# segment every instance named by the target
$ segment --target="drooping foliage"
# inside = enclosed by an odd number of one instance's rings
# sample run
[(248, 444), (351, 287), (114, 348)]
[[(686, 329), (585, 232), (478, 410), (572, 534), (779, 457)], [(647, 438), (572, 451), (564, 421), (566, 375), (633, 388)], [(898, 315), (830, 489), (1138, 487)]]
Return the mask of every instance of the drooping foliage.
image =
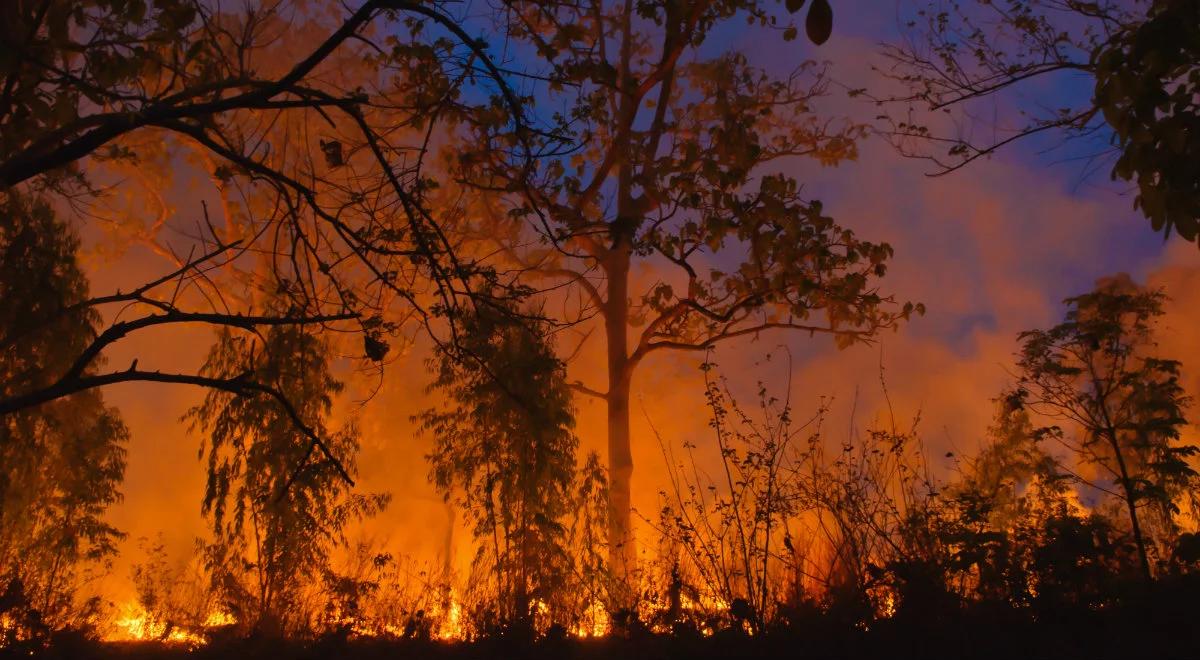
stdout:
[[(208, 478), (202, 509), (212, 524), (212, 540), (206, 549), (208, 567), (223, 607), (246, 629), (267, 635), (302, 634), (310, 630), (316, 616), (302, 600), (303, 590), (318, 582), (330, 566), (332, 549), (345, 543), (344, 531), (350, 523), (379, 512), (388, 502), (387, 495), (355, 493), (334, 463), (318, 452), (278, 400), (266, 395), (238, 395), (213, 390), (187, 416), (205, 439), (200, 452), (206, 462)], [(248, 374), (281, 390), (302, 421), (318, 435), (348, 473), (355, 470), (360, 435), (351, 421), (334, 430), (329, 428), (334, 396), (344, 389), (331, 370), (329, 344), (304, 328), (278, 325), (260, 337), (221, 332), (204, 367), (205, 373), (225, 377)]]
[(549, 606), (551, 612), (564, 613), (558, 602), (564, 593), (571, 564), (567, 550), (568, 516), (573, 512), (575, 465), (574, 411), (564, 369), (545, 333), (547, 326), (531, 316), (525, 319), (510, 309), (481, 307), (465, 321), (459, 343), (430, 362), (435, 376), (429, 391), (446, 397), (444, 406), (427, 410), (416, 418), (434, 441), (430, 478), (446, 498), (454, 498), (470, 517), (477, 546), (476, 564), (492, 616), (481, 616), (485, 626), (495, 626), (495, 631), (532, 631), (538, 602)]
[[(99, 598), (84, 601), (80, 588), (88, 573), (114, 554), (122, 533), (105, 520), (105, 510), (120, 500), (128, 432), (117, 410), (107, 406), (98, 391), (83, 392), (28, 410), (0, 417), (0, 590), (6, 593), (0, 612), (14, 628), (0, 627), (0, 637), (35, 636), (40, 632), (93, 623)], [(43, 200), (12, 194), (0, 195), (0, 358), (0, 396), (47, 384), (68, 367), (75, 353), (90, 341), (100, 320), (95, 311), (79, 304), (88, 297), (88, 283), (78, 261), (79, 239)]]

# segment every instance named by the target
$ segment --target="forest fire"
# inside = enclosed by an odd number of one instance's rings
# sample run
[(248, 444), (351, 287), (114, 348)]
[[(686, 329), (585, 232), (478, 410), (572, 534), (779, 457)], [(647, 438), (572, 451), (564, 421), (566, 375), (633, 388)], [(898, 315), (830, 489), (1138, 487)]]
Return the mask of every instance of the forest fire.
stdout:
[(845, 658), (1200, 657), (1192, 605), (1200, 599), (1200, 294), (1200, 9), (1196, 0), (898, 0), (893, 26), (872, 3), (841, 0), (410, 1), (0, 0), (0, 656), (109, 660), (124, 657), (348, 658), (777, 657)]
[(455, 593), (451, 590), (448, 600), (448, 605), (440, 618), (441, 622), (437, 632), (437, 638), (446, 641), (459, 641), (467, 638), (463, 617), (462, 605)]
[(611, 633), (611, 619), (608, 612), (603, 603), (598, 600), (592, 600), (588, 604), (579, 622), (570, 631), (576, 637), (582, 639), (591, 639), (604, 637)]
[(118, 613), (109, 626), (112, 630), (103, 636), (106, 641), (123, 642), (152, 642), (196, 648), (207, 643), (208, 638), (206, 633), (211, 630), (235, 625), (236, 621), (232, 616), (221, 612), (211, 612), (198, 629), (191, 630), (160, 620), (137, 603), (131, 602), (122, 605), (117, 609)]

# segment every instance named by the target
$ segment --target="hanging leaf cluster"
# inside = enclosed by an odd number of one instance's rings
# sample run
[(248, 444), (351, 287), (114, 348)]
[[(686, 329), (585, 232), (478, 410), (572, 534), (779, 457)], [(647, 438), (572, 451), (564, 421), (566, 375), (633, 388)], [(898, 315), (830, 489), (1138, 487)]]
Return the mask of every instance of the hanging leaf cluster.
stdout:
[[(811, 42), (817, 45), (822, 45), (828, 40), (832, 33), (833, 19), (832, 7), (827, 0), (814, 0), (809, 7), (805, 22), (805, 28), (806, 34)], [(785, 7), (789, 13), (795, 14), (801, 11), (807, 3), (806, 0), (786, 0)], [(790, 27), (784, 31), (784, 40), (793, 40), (797, 35), (796, 27)]]

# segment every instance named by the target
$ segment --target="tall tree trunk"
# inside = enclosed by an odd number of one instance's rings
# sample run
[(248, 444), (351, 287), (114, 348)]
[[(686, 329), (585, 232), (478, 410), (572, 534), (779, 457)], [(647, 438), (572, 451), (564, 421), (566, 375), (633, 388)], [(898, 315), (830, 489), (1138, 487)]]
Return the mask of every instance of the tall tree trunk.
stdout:
[(631, 480), (633, 469), (631, 446), (629, 401), (631, 368), (629, 361), (627, 329), (628, 323), (628, 283), (630, 252), (628, 241), (618, 239), (609, 253), (606, 266), (607, 284), (607, 296), (604, 314), (607, 344), (608, 390), (607, 396), (609, 473), (610, 483), (608, 518), (609, 556), (610, 567), (622, 582), (628, 584), (636, 558), (636, 548), (631, 526)]
[(1109, 427), (1106, 431), (1119, 470), (1122, 489), (1129, 513), (1132, 531), (1138, 554), (1140, 566), (1145, 580), (1149, 581), (1153, 579), (1144, 538), (1136, 508), (1137, 501), (1133, 483), (1128, 473), (1128, 469), (1114, 428)]
[(611, 244), (603, 263), (607, 284), (604, 317), (606, 331), (608, 366), (608, 439), (610, 490), (609, 499), (609, 545), (610, 567), (627, 592), (618, 596), (624, 605), (628, 604), (633, 593), (632, 574), (636, 564), (636, 550), (631, 521), (631, 480), (633, 469), (630, 430), (629, 397), (633, 366), (628, 348), (629, 276), (632, 248), (641, 217), (634, 195), (634, 170), (630, 139), (640, 104), (635, 92), (638, 82), (632, 72), (633, 50), (632, 20), (635, 6), (633, 0), (626, 0), (623, 10), (619, 78), (620, 100), (614, 134), (618, 140), (614, 147), (616, 154), (616, 219), (609, 224)]

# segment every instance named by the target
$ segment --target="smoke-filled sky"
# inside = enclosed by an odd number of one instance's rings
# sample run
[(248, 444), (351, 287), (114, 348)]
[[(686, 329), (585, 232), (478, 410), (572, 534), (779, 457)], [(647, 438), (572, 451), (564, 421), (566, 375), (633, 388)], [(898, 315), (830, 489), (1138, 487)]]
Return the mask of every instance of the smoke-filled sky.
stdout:
[[(1063, 162), (1071, 151), (1041, 153), (1048, 143), (1018, 145), (947, 177), (926, 177), (927, 164), (902, 158), (881, 140), (866, 141), (856, 162), (826, 169), (802, 160), (790, 165), (810, 196), (823, 200), (829, 214), (864, 237), (891, 242), (897, 253), (883, 285), (899, 299), (924, 302), (929, 312), (876, 344), (838, 352), (826, 338), (776, 334), (722, 346), (714, 355), (723, 372), (749, 395), (759, 378), (778, 391), (787, 383), (777, 346), (788, 346), (793, 357), (792, 398), (801, 418), (825, 396), (835, 399), (829, 434), (842, 440), (853, 422), (862, 429), (884, 414), (880, 369), (883, 364), (893, 412), (905, 427), (920, 415), (919, 430), (939, 462), (946, 451), (969, 453), (977, 446), (993, 412), (991, 401), (1008, 382), (1018, 331), (1053, 324), (1061, 317), (1061, 299), (1085, 291), (1096, 278), (1124, 270), (1142, 282), (1164, 287), (1172, 299), (1162, 348), (1189, 366), (1194, 353), (1191, 326), (1200, 259), (1195, 246), (1162, 239), (1132, 207), (1132, 197), (1108, 181), (1106, 171), (1086, 179), (1078, 162)], [(162, 532), (174, 556), (184, 558), (205, 528), (199, 512), (204, 478), (197, 437), (179, 419), (204, 393), (193, 389), (127, 384), (106, 391), (107, 399), (120, 408), (132, 433), (124, 501), (112, 513), (113, 523), (130, 534), (128, 545), (111, 578), (116, 589), (128, 582), (128, 563), (137, 559), (136, 539)], [(365, 434), (359, 482), (365, 490), (393, 492), (392, 507), (360, 533), (394, 550), (432, 561), (444, 546), (449, 513), (426, 480), (426, 440), (414, 436), (409, 416), (425, 404), (421, 391), (428, 374), (420, 344), (390, 366), (383, 391), (361, 407), (346, 401), (340, 414), (357, 418)], [(697, 355), (657, 353), (641, 366), (634, 381), (634, 502), (642, 512), (655, 512), (655, 494), (662, 485), (663, 458), (649, 423), (670, 443), (708, 439)], [(871, 68), (879, 42), (897, 37), (898, 13), (908, 2), (837, 0), (833, 38), (822, 46), (728, 33), (728, 47), (744, 50), (752, 61), (789, 69), (808, 57), (832, 62), (831, 74), (848, 88), (878, 85)], [(209, 329), (196, 328), (113, 349), (109, 363), (119, 366), (138, 356), (141, 364), (193, 369), (212, 336)], [(171, 268), (169, 262), (136, 245), (118, 259), (95, 250), (88, 260), (97, 294), (137, 283)], [(599, 402), (580, 399), (578, 430), (585, 448), (604, 450), (604, 410)], [(876, 110), (835, 87), (817, 110), (870, 119)], [(594, 344), (570, 365), (573, 377), (599, 383), (603, 378), (601, 344)], [(165, 195), (182, 217), (195, 209), (194, 191), (182, 184)], [(455, 552), (464, 557), (468, 547), (460, 533)], [(766, 367), (761, 362), (773, 350), (777, 357)]]

